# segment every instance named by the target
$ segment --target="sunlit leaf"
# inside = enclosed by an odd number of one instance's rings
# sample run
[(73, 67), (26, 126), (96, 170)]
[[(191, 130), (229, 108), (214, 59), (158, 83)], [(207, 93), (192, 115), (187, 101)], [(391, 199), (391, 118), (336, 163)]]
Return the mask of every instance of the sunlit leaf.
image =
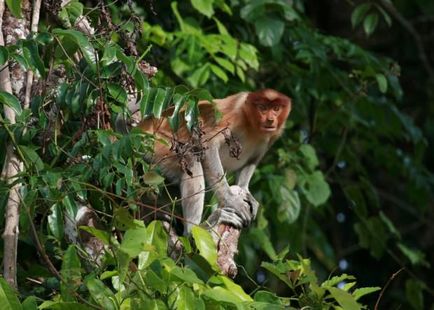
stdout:
[(201, 256), (205, 258), (210, 265), (214, 268), (218, 268), (217, 265), (217, 250), (213, 239), (211, 235), (208, 231), (203, 228), (198, 226), (194, 226), (191, 232)]
[(360, 305), (360, 304), (357, 303), (355, 299), (350, 293), (346, 292), (343, 290), (333, 287), (329, 287), (328, 290), (333, 297), (339, 304), (343, 309), (348, 310), (358, 310), (362, 309)]
[(209, 18), (214, 14), (213, 5), (214, 0), (191, 0), (193, 7), (201, 13)]
[(98, 279), (91, 277), (87, 278), (85, 283), (92, 297), (103, 309), (110, 310), (117, 310), (116, 299), (113, 293), (103, 282)]
[(362, 287), (364, 288), (359, 288), (354, 290), (352, 294), (353, 295), (355, 300), (357, 300), (364, 296), (380, 290), (382, 289), (379, 287)]
[(148, 171), (150, 172), (146, 172), (143, 176), (143, 179), (146, 184), (154, 186), (157, 186), (163, 183), (164, 181), (164, 177), (154, 171)]

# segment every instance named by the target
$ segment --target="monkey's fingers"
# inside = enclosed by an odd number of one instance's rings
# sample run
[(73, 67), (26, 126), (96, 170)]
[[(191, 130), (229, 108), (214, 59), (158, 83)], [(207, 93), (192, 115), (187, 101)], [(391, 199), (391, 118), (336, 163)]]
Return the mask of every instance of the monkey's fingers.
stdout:
[(245, 226), (244, 225), (246, 221), (246, 219), (241, 215), (237, 212), (236, 213), (237, 210), (232, 207), (223, 207), (220, 212), (219, 224), (220, 223), (227, 224), (232, 226), (238, 229), (240, 229)]

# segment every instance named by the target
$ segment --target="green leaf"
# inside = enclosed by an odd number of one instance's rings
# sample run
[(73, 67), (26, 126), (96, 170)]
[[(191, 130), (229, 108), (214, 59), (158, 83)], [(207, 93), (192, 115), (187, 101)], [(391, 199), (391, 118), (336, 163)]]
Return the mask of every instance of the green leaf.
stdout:
[(82, 16), (83, 14), (84, 5), (78, 1), (74, 0), (76, 1), (70, 1), (67, 5), (63, 7), (59, 14), (60, 19), (69, 27), (72, 27), (75, 23), (78, 17)]
[(255, 29), (259, 39), (260, 43), (265, 46), (270, 46), (268, 47), (274, 46), (280, 42), (282, 36), (284, 31), (285, 23), (277, 18), (267, 17), (263, 16), (255, 21)]
[(174, 109), (173, 113), (169, 118), (168, 117), (170, 126), (175, 133), (178, 130), (180, 121), (180, 117), (179, 112), (182, 107), (183, 107), (186, 100), (185, 96), (179, 94), (175, 94), (173, 97), (173, 101)]
[(46, 309), (55, 310), (91, 310), (95, 308), (90, 308), (90, 307), (83, 304), (78, 303), (74, 302), (59, 302), (51, 301), (49, 300), (42, 303), (38, 308), (40, 310)]
[(412, 249), (402, 243), (398, 243), (397, 245), (400, 250), (407, 258), (411, 263), (413, 265), (421, 265), (427, 267), (431, 266), (430, 265), (426, 260), (426, 254), (421, 251), (417, 249)]
[(219, 57), (215, 57), (214, 60), (222, 67), (227, 71), (231, 72), (233, 75), (235, 72), (235, 67), (232, 62), (229, 61), (229, 60)]
[(37, 300), (36, 296), (28, 296), (22, 303), (22, 309), (25, 310), (38, 310), (37, 301)]
[(148, 171), (150, 172), (146, 172), (143, 176), (143, 180), (145, 183), (146, 184), (152, 186), (157, 186), (163, 183), (165, 179), (165, 178), (161, 176), (161, 175), (154, 171)]
[(23, 153), (25, 160), (31, 165), (29, 166), (34, 166), (37, 171), (41, 171), (44, 167), (43, 161), (42, 160), (36, 152), (35, 150), (29, 147), (22, 145), (19, 146), (21, 152)]
[(110, 235), (108, 232), (101, 230), (98, 229), (94, 227), (88, 226), (80, 226), (79, 228), (82, 230), (87, 232), (95, 237), (104, 243), (104, 245), (109, 245), (110, 243)]
[(405, 286), (406, 299), (408, 303), (413, 307), (410, 308), (415, 309), (426, 309), (424, 306), (424, 298), (423, 294), (425, 287), (426, 289), (426, 284), (423, 282), (411, 278), (406, 281)]
[(290, 190), (285, 186), (281, 186), (280, 189), (281, 200), (282, 202), (278, 208), (278, 215), (279, 215), (278, 219), (283, 222), (284, 221), (290, 224), (295, 222), (298, 218), (300, 213), (301, 208), (301, 204), (298, 192), (294, 190)]
[(45, 67), (43, 62), (40, 56), (37, 42), (34, 40), (26, 40), (24, 41), (23, 42), (23, 55), (34, 70), (35, 70), (43, 77), (47, 76), (46, 75)]
[(327, 201), (331, 194), (330, 188), (327, 182), (325, 181), (324, 176), (321, 171), (316, 171), (312, 174), (308, 175), (300, 175), (300, 186), (302, 191), (306, 198), (312, 205), (317, 206), (321, 205)]
[(387, 92), (388, 85), (386, 77), (382, 74), (376, 74), (376, 78), (377, 82), (380, 92), (385, 93)]
[(232, 293), (240, 299), (240, 300), (249, 302), (254, 300), (245, 292), (241, 286), (237, 284), (232, 280), (225, 276), (214, 276), (219, 280), (217, 281), (221, 281), (224, 286)]
[(205, 305), (203, 300), (197, 297), (196, 296), (192, 288), (186, 286), (182, 286), (179, 290), (175, 303), (175, 308), (181, 310), (201, 310), (201, 309), (205, 310)]
[(204, 290), (203, 295), (220, 303), (224, 302), (225, 303), (229, 303), (233, 305), (237, 306), (238, 309), (243, 309), (240, 304), (243, 300), (239, 298), (239, 297), (229, 290), (219, 286), (215, 287), (211, 288), (213, 289)]
[(354, 28), (361, 22), (368, 11), (371, 7), (371, 3), (364, 3), (357, 6), (352, 13), (351, 18), (352, 27)]
[(18, 117), (22, 112), (22, 110), (20, 102), (15, 96), (9, 93), (4, 91), (0, 91), (0, 103), (1, 103), (9, 107), (14, 110)]
[(203, 228), (195, 225), (192, 229), (192, 235), (196, 245), (199, 250), (201, 256), (205, 258), (209, 264), (214, 268), (212, 269), (218, 270), (217, 263), (217, 250), (213, 239), (211, 235), (208, 231)]
[(360, 305), (356, 302), (355, 298), (349, 293), (338, 288), (333, 287), (329, 287), (328, 290), (333, 297), (339, 304), (343, 309), (348, 310), (360, 310), (362, 309)]
[[(73, 42), (79, 47), (82, 52), (84, 57), (88, 63), (95, 71), (96, 67), (96, 53), (93, 47), (90, 43), (87, 37), (82, 33), (78, 31), (70, 29), (66, 30), (56, 28), (58, 29), (53, 29), (52, 33), (62, 38), (67, 38)], [(68, 55), (71, 56), (73, 55)]]
[(197, 125), (198, 121), (199, 114), (198, 104), (195, 100), (189, 99), (187, 102), (187, 106), (185, 114), (185, 117), (184, 115), (187, 124), (187, 128), (190, 130), (195, 126)]
[(328, 288), (336, 286), (336, 285), (345, 280), (354, 280), (355, 278), (354, 276), (348, 275), (344, 273), (344, 274), (337, 276), (335, 276), (328, 280), (324, 281), (321, 285), (321, 287)]
[(378, 10), (380, 11), (384, 18), (384, 19), (389, 27), (392, 25), (392, 20), (390, 16), (381, 6), (377, 6)]
[(370, 13), (365, 19), (363, 24), (364, 30), (365, 32), (368, 36), (372, 34), (376, 27), (378, 23), (378, 14), (374, 13)]
[(0, 277), (0, 299), (1, 309), (8, 310), (21, 310), (22, 308), (16, 294), (3, 277)]
[(172, 90), (169, 88), (164, 89), (162, 88), (157, 88), (153, 104), (153, 110), (152, 112), (155, 118), (160, 118), (163, 110), (166, 108), (172, 96)]
[(203, 281), (199, 279), (195, 273), (191, 269), (187, 268), (183, 268), (176, 266), (175, 267), (169, 270), (170, 275), (178, 279), (183, 283), (192, 284), (203, 284)]
[(138, 267), (140, 271), (152, 263), (156, 258), (161, 257), (167, 257), (167, 234), (162, 225), (160, 221), (153, 221), (148, 225), (146, 233), (144, 242), (148, 245), (152, 245), (155, 249), (152, 251), (140, 252), (138, 260)]
[(379, 217), (372, 217), (359, 222), (354, 224), (354, 229), (358, 236), (360, 246), (370, 250), (371, 255), (378, 259), (382, 257), (386, 248), (386, 244), (389, 237), (389, 233), (386, 230), (385, 226)]
[(351, 294), (355, 297), (354, 298), (356, 301), (362, 297), (368, 294), (378, 291), (382, 289), (379, 287), (364, 287), (362, 288), (355, 289), (353, 293)]
[(209, 18), (214, 14), (213, 4), (214, 0), (191, 0), (192, 6), (201, 13)]
[(16, 18), (21, 18), (21, 0), (6, 0), (6, 3), (8, 8)]
[(59, 241), (63, 239), (64, 230), (64, 226), (63, 215), (61, 204), (55, 203), (50, 209), (51, 213), (48, 216), (48, 225), (53, 236)]
[(146, 240), (147, 228), (143, 227), (136, 228), (127, 230), (120, 246), (120, 250), (127, 254), (131, 258), (137, 257), (140, 252), (152, 249), (148, 246), (147, 248), (145, 242)]
[(0, 66), (4, 65), (8, 60), (9, 56), (9, 52), (8, 51), (5, 47), (1, 46), (0, 47)]
[(194, 72), (191, 76), (187, 78), (193, 87), (199, 87), (205, 84), (209, 78), (210, 72), (210, 65), (211, 64), (207, 63), (203, 65), (203, 66), (196, 70)]
[(302, 144), (299, 149), (299, 150), (302, 154), (303, 160), (304, 158), (305, 163), (309, 170), (314, 171), (317, 166), (318, 168), (319, 163), (318, 156), (317, 158), (316, 152), (313, 146), (309, 144)]
[(252, 234), (252, 236), (257, 244), (261, 247), (270, 258), (272, 260), (276, 260), (277, 258), (277, 254), (270, 239), (269, 238), (264, 229), (252, 228), (250, 230), (250, 234)]
[(111, 97), (118, 102), (121, 103), (125, 105), (127, 102), (127, 93), (125, 89), (118, 84), (112, 83), (108, 83), (107, 86), (108, 91)]
[(81, 284), (81, 267), (80, 260), (77, 254), (76, 249), (74, 245), (70, 245), (66, 251), (63, 257), (61, 272), (62, 277), (61, 288), (61, 295), (63, 301), (76, 301), (74, 294)]
[(228, 80), (228, 77), (226, 73), (218, 66), (211, 64), (211, 71), (218, 77), (225, 82), (229, 81)]
[(103, 309), (108, 310), (117, 310), (118, 308), (115, 296), (111, 290), (101, 281), (95, 278), (89, 277), (85, 283), (92, 297)]

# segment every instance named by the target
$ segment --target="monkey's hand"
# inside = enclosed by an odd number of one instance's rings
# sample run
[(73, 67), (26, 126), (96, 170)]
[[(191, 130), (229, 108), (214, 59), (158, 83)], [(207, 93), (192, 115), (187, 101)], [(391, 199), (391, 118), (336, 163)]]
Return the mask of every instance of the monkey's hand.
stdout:
[(233, 226), (238, 229), (249, 226), (256, 217), (257, 212), (259, 207), (259, 204), (249, 191), (242, 188), (236, 185), (234, 185), (229, 188), (229, 192), (224, 199), (220, 208), (220, 214), (218, 222), (221, 223), (229, 224)]

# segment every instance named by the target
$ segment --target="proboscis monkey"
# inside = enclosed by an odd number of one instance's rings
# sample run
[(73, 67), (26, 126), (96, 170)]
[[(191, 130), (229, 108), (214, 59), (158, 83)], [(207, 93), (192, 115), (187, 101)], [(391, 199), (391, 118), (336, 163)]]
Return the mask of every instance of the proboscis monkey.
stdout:
[[(258, 203), (249, 192), (248, 185), (257, 165), (274, 141), (282, 134), (285, 122), (291, 109), (291, 99), (279, 92), (271, 89), (266, 89), (253, 92), (243, 92), (221, 99), (214, 99), (215, 107), (221, 112), (222, 118), (217, 121), (213, 104), (206, 101), (199, 102), (200, 118), (200, 130), (189, 132), (186, 127), (184, 122), (175, 134), (171, 130), (167, 117), (146, 119), (137, 126), (146, 132), (154, 134), (156, 138), (153, 155), (149, 160), (159, 166), (165, 176), (171, 180), (180, 184), (183, 213), (185, 219), (184, 232), (189, 233), (192, 226), (201, 223), (204, 202), (205, 188), (205, 181), (213, 190), (219, 202), (220, 214), (219, 222), (232, 225), (237, 228), (249, 225), (256, 215)], [(236, 186), (229, 186), (225, 176), (227, 172), (237, 172)], [(166, 140), (163, 144), (159, 139)]]

